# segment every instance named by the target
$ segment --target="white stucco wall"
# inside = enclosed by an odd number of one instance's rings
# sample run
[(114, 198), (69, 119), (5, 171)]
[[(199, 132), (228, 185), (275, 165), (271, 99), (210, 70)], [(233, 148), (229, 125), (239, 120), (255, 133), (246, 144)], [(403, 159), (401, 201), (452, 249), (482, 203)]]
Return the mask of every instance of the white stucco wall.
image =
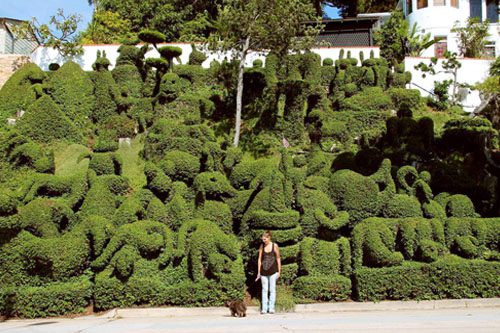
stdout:
[[(417, 4), (418, 0), (412, 0), (412, 4), (413, 12), (407, 16), (411, 28), (416, 22), (422, 34), (430, 33), (432, 38), (439, 36), (447, 36), (448, 50), (452, 52), (459, 52), (458, 39), (456, 35), (450, 31), (457, 21), (464, 27), (470, 15), (470, 4), (469, 0), (459, 0), (459, 8), (451, 7), (451, 0), (446, 0), (446, 6), (434, 6), (434, 0), (428, 0), (428, 7), (417, 9)], [(500, 37), (497, 22), (490, 25), (490, 35), (489, 40), (496, 42), (496, 56), (500, 55)], [(430, 57), (434, 56), (434, 46), (432, 46), (421, 54), (425, 57)], [(482, 17), (484, 21), (487, 17), (487, 13), (486, 0), (482, 0)]]
[[(421, 58), (407, 57), (405, 61), (406, 70), (412, 72), (412, 82), (409, 87), (411, 88), (420, 90), (422, 96), (427, 96), (433, 91), (434, 81), (441, 81), (453, 78), (451, 74), (440, 73), (434, 76), (427, 74), (426, 78), (422, 78), (422, 72), (415, 69), (415, 66), (422, 62), (429, 64), (431, 59), (427, 58)], [(489, 68), (492, 60), (482, 59), (461, 59), (460, 61), (462, 65), (458, 72), (458, 82), (472, 85), (484, 81), (488, 76)], [(466, 98), (461, 102), (467, 112), (472, 112), (480, 103), (479, 92), (477, 91), (468, 89)], [(442, 60), (439, 60), (436, 66), (436, 71), (442, 70)]]
[[(86, 71), (92, 70), (92, 65), (96, 59), (96, 55), (98, 50), (106, 52), (106, 56), (110, 61), (113, 67), (119, 54), (118, 53), (119, 45), (88, 45), (84, 46), (84, 55), (72, 59), (77, 63)], [(347, 56), (347, 52), (351, 50), (351, 56), (359, 59), (360, 52), (363, 52), (365, 59), (369, 58), (372, 50), (374, 51), (375, 57), (379, 57), (380, 51), (378, 47), (354, 47), (348, 48), (322, 47), (320, 48), (314, 48), (312, 51), (319, 54), (322, 59), (327, 58), (338, 59), (341, 49), (345, 49), (345, 56)], [(62, 64), (67, 61), (55, 49), (44, 47), (39, 47), (31, 54), (31, 60), (44, 70), (48, 70), (49, 63), (57, 63)], [(231, 52), (211, 53), (207, 51), (205, 53), (209, 55), (207, 59), (202, 65), (207, 68), (214, 59), (220, 62), (226, 58), (231, 59)], [(183, 52), (180, 58), (183, 64), (187, 63), (192, 49), (190, 44), (186, 43), (171, 43), (167, 45), (182, 47)], [(255, 59), (261, 59), (265, 62), (265, 55), (261, 52), (251, 52), (246, 61), (246, 66), (250, 67)], [(158, 52), (153, 49), (146, 54), (146, 57), (159, 57)]]

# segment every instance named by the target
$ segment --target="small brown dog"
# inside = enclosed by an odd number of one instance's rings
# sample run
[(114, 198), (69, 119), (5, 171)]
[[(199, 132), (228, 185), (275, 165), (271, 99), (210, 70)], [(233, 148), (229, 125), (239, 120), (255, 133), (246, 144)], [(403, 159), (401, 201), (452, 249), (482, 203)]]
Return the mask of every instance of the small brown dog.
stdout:
[(240, 300), (232, 300), (230, 301), (226, 301), (224, 306), (229, 307), (229, 308), (231, 312), (231, 316), (244, 317), (246, 317), (246, 312), (247, 308), (244, 302)]

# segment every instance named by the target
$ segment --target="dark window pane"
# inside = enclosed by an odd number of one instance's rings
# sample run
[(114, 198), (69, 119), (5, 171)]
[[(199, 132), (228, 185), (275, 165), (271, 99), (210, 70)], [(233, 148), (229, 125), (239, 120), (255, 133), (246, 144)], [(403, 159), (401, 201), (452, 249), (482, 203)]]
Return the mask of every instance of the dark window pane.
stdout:
[(488, 0), (487, 3), (487, 19), (492, 23), (497, 23), (498, 21), (498, 0)]
[(482, 21), (482, 11), (481, 0), (470, 0), (470, 14), (471, 18), (479, 18), (480, 21)]
[(418, 0), (417, 3), (417, 8), (419, 9), (423, 8), (428, 7), (428, 1), (426, 0)]
[(407, 12), (407, 14), (411, 14), (413, 11), (412, 4), (412, 0), (406, 0)]

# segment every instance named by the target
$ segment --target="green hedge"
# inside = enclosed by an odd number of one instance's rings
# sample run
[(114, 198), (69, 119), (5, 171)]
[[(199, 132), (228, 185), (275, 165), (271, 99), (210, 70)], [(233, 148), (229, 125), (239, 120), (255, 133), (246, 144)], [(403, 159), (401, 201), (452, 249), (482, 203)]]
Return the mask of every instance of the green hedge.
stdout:
[(303, 300), (326, 301), (343, 301), (349, 299), (351, 292), (351, 280), (346, 277), (338, 275), (328, 275), (324, 276), (303, 276), (296, 279), (293, 284), (293, 291), (294, 297)]
[(7, 118), (15, 116), (18, 111), (23, 110), (27, 110), (32, 103), (36, 101), (37, 95), (33, 86), (36, 84), (42, 83), (46, 77), (46, 74), (35, 64), (30, 63), (25, 65), (15, 72), (5, 83), (0, 90), (0, 124), (5, 124)]
[(424, 264), (412, 262), (406, 262), (401, 266), (381, 268), (361, 268), (355, 271), (354, 283), (355, 299), (361, 301), (378, 301), (386, 299), (395, 300), (405, 300), (414, 299), (419, 300), (453, 298), (473, 298), (480, 297), (487, 298), (500, 296), (500, 262), (488, 262), (480, 260), (465, 260), (450, 257), (430, 264)]
[(91, 303), (93, 288), (92, 284), (87, 278), (83, 277), (67, 282), (57, 282), (38, 287), (36, 286), (23, 286), (14, 288), (11, 300), (13, 303), (9, 308), (6, 314), (10, 316), (18, 316), (24, 318), (35, 318), (57, 316), (61, 316), (70, 313), (83, 313)]

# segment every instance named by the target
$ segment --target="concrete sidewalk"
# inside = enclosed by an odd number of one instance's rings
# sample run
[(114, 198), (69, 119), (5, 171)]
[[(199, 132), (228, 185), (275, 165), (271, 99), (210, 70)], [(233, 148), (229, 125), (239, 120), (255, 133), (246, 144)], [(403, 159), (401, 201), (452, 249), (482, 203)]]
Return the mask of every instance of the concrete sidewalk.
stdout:
[[(227, 308), (222, 315), (215, 314), (213, 310), (205, 309), (203, 314), (195, 309), (189, 315), (166, 317), (137, 317), (123, 318), (118, 315), (112, 318), (94, 316), (80, 317), (75, 319), (57, 318), (30, 320), (10, 320), (0, 324), (0, 333), (166, 333), (226, 333), (230, 332), (247, 333), (260, 333), (264, 332), (281, 333), (324, 333), (328, 332), (339, 333), (422, 333), (500, 333), (500, 309), (497, 305), (485, 307), (477, 302), (465, 309), (465, 303), (453, 305), (449, 303), (445, 306), (463, 306), (459, 309), (405, 310), (389, 310), (390, 306), (384, 305), (385, 310), (357, 311), (294, 313), (284, 313), (259, 315), (255, 313), (253, 307), (246, 318), (235, 318), (230, 316)], [(127, 312), (134, 315), (147, 315), (147, 312)], [(149, 312), (149, 315), (158, 315), (160, 312)], [(317, 310), (325, 311), (328, 307), (324, 306)]]
[[(328, 303), (300, 304), (295, 307), (294, 313), (323, 313), (356, 312), (391, 311), (412, 311), (425, 310), (448, 309), (496, 308), (500, 308), (500, 298), (491, 298), (487, 299), (469, 299), (447, 300), (413, 301), (392, 301), (370, 302), (344, 302)], [(190, 308), (180, 307), (164, 307), (162, 308), (134, 308), (114, 309), (106, 313), (99, 316), (105, 318), (145, 318), (174, 317), (207, 316), (222, 316), (227, 314), (229, 310), (223, 307)], [(247, 314), (259, 314), (259, 307), (252, 306), (247, 309)]]

